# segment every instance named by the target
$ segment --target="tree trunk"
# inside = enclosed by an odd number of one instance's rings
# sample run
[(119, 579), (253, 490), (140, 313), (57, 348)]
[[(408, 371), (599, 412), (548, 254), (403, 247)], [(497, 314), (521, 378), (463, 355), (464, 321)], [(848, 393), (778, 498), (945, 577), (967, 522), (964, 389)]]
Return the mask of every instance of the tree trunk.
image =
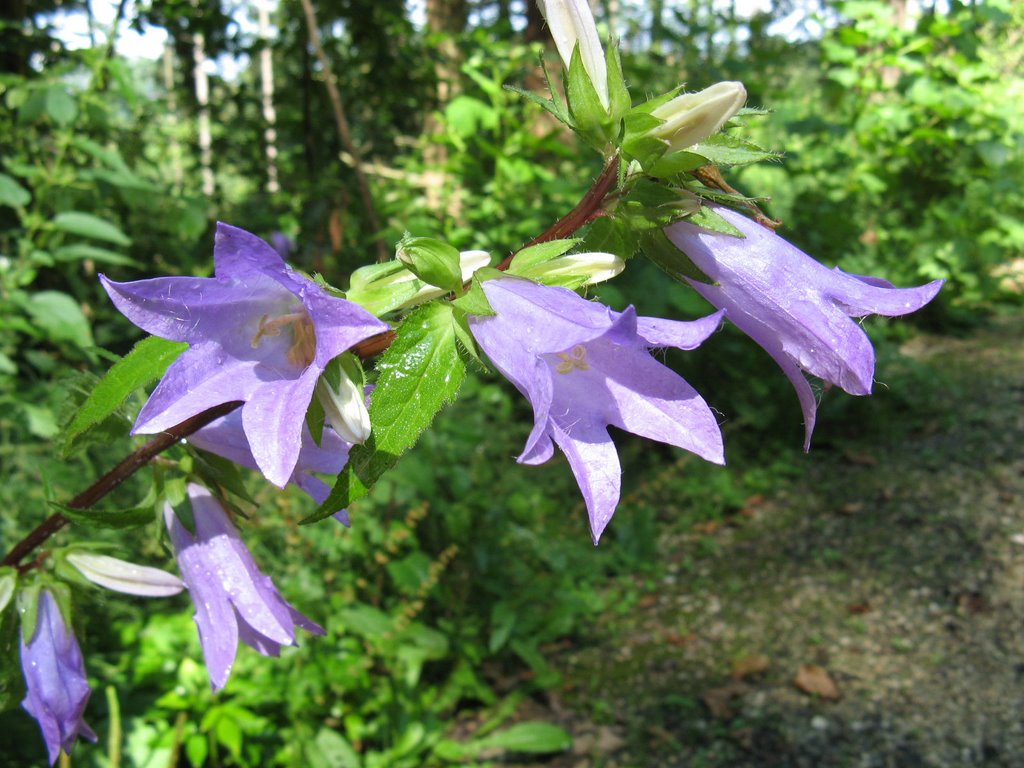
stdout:
[(280, 190), (276, 161), (278, 152), (276, 144), (276, 113), (273, 100), (274, 91), (272, 54), (269, 36), (269, 13), (266, 0), (259, 0), (258, 5), (258, 14), (259, 34), (262, 45), (260, 56), (262, 111), (265, 123), (265, 136), (267, 171), (267, 193), (274, 194)]
[(195, 91), (198, 108), (198, 138), (202, 176), (202, 191), (209, 199), (213, 196), (215, 189), (215, 181), (212, 166), (212, 139), (209, 106), (209, 83), (204, 67), (206, 59), (205, 52), (205, 41), (203, 33), (194, 33), (193, 39), (194, 73)]

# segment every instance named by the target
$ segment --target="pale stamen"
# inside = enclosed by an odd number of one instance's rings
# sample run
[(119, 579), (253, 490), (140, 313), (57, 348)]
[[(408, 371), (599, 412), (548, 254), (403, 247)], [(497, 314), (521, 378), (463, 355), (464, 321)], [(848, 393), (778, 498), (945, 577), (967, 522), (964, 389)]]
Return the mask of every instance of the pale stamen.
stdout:
[(570, 373), (574, 370), (589, 370), (589, 366), (586, 360), (586, 348), (581, 344), (576, 346), (569, 352), (556, 353), (562, 362), (557, 365), (555, 371), (561, 374), (566, 374)]
[(253, 348), (257, 348), (264, 337), (278, 337), (283, 329), (291, 330), (293, 340), (287, 352), (287, 360), (293, 365), (304, 368), (311, 364), (315, 356), (316, 348), (316, 338), (313, 324), (305, 310), (287, 313), (268, 320), (269, 315), (263, 315), (259, 322), (258, 330), (251, 343)]

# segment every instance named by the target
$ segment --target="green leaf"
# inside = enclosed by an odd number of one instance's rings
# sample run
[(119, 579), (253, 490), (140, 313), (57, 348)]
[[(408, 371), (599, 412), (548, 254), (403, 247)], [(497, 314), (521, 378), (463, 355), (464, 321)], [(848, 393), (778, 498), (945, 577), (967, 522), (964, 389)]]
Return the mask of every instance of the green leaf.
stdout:
[(89, 323), (76, 300), (67, 294), (56, 291), (42, 291), (32, 295), (26, 303), (25, 308), (37, 327), (41, 330), (48, 339), (55, 342), (69, 342), (83, 349), (94, 345)]
[(94, 262), (122, 266), (142, 267), (138, 262), (120, 253), (104, 248), (84, 243), (75, 243), (57, 248), (53, 253), (54, 259), (59, 262), (67, 262), (89, 260)]
[(648, 171), (651, 175), (661, 178), (668, 178), (678, 174), (693, 171), (707, 164), (707, 157), (685, 150), (662, 157), (650, 167)]
[(623, 75), (618, 43), (617, 39), (611, 39), (606, 47), (607, 79), (611, 117), (617, 122), (631, 109), (632, 101)]
[(155, 513), (153, 503), (133, 508), (117, 510), (87, 509), (76, 509), (54, 502), (49, 502), (50, 506), (75, 523), (94, 528), (117, 529), (122, 530), (136, 528), (149, 524), (154, 520)]
[(489, 316), (496, 314), (490, 304), (481, 286), (481, 281), (478, 274), (474, 274), (470, 289), (462, 296), (452, 301), (451, 304), (466, 314)]
[(576, 127), (571, 117), (562, 104), (555, 101), (546, 99), (532, 92), (521, 87), (509, 84), (504, 86), (505, 89), (514, 92), (539, 106), (550, 113), (561, 122), (571, 129)]
[(429, 426), (437, 412), (457, 394), (465, 373), (465, 365), (458, 352), (452, 306), (440, 303), (432, 303), (417, 309), (400, 326), (395, 340), (376, 365), (379, 376), (369, 410), (373, 431), (367, 443), (354, 448), (329, 497), (304, 523), (311, 523), (329, 516), (335, 511), (366, 495), (382, 474), (393, 466), (401, 455), (414, 445), (422, 431)]
[(311, 742), (307, 743), (303, 752), (310, 768), (359, 768), (362, 764), (359, 755), (344, 737), (335, 731), (322, 727)]
[(716, 165), (744, 165), (769, 160), (777, 160), (782, 156), (778, 153), (769, 151), (762, 148), (752, 142), (722, 133), (717, 133), (704, 141), (690, 148), (690, 152), (704, 157)]
[(17, 582), (17, 571), (11, 567), (0, 567), (0, 614), (4, 611), (11, 602)]
[(46, 91), (45, 104), (45, 109), (48, 115), (60, 126), (66, 126), (73, 122), (78, 113), (78, 108), (74, 99), (59, 85), (53, 85)]
[(525, 248), (516, 253), (509, 266), (508, 274), (516, 274), (520, 271), (556, 258), (566, 253), (579, 243), (580, 239), (563, 239), (545, 242)]
[(101, 422), (117, 410), (132, 392), (162, 376), (169, 366), (188, 347), (187, 343), (170, 341), (152, 336), (137, 343), (127, 355), (111, 367), (76, 413), (66, 432), (63, 451), (66, 455), (85, 432)]
[(742, 232), (708, 206), (705, 205), (686, 219), (690, 223), (711, 231), (732, 235), (741, 238), (745, 237)]
[(0, 611), (0, 712), (17, 708), (25, 695), (24, 675), (20, 663), (19, 615), (17, 610)]
[(65, 212), (57, 215), (52, 223), (55, 228), (66, 233), (73, 234), (114, 243), (118, 245), (127, 246), (131, 244), (131, 240), (115, 225), (103, 219), (92, 214), (80, 212)]
[(0, 206), (8, 206), (16, 208), (26, 206), (31, 200), (31, 194), (12, 177), (8, 175), (0, 173)]

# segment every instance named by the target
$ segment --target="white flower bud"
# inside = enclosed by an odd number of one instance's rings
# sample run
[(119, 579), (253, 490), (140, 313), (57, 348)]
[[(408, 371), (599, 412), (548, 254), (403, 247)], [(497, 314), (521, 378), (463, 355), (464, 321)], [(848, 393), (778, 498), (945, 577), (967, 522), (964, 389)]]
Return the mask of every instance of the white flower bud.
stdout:
[(677, 152), (700, 142), (717, 132), (745, 103), (746, 91), (741, 82), (727, 81), (715, 84), (700, 92), (680, 95), (653, 110), (650, 114), (666, 122), (651, 131), (650, 135), (664, 140), (669, 144), (668, 153)]
[[(460, 252), (460, 269), (463, 283), (468, 283), (477, 270), (490, 264), (490, 255), (487, 251), (477, 250)], [(445, 295), (446, 291), (431, 285), (425, 285), (401, 306), (405, 307), (412, 306)]]
[(345, 441), (355, 444), (362, 444), (369, 438), (371, 431), (371, 424), (362, 389), (348, 374), (342, 365), (340, 379), (336, 390), (322, 375), (316, 385), (315, 392), (324, 410), (326, 420), (338, 435)]
[(184, 590), (184, 583), (176, 576), (160, 569), (140, 565), (108, 556), (79, 551), (66, 554), (66, 560), (91, 582), (111, 590), (134, 595), (149, 597), (161, 597), (175, 595)]
[(623, 271), (625, 265), (623, 259), (611, 253), (596, 252), (592, 253), (580, 253), (563, 256), (544, 262), (522, 273), (542, 280), (546, 276), (564, 276), (586, 278), (581, 285), (590, 285), (605, 281), (615, 277)]
[(602, 104), (607, 111), (610, 104), (609, 99), (607, 67), (603, 50), (589, 3), (585, 0), (538, 0), (539, 7), (546, 20), (557, 49), (566, 69), (569, 69), (574, 48), (579, 43), (581, 59)]

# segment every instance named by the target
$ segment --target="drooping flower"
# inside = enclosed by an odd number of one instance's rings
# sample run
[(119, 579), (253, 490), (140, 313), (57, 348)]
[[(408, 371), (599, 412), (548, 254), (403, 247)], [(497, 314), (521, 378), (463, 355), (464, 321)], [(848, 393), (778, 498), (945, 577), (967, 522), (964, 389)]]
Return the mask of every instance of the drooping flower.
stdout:
[[(330, 428), (325, 426), (319, 447), (315, 442), (307, 426), (303, 425), (302, 439), (297, 461), (288, 482), (300, 487), (320, 505), (329, 497), (330, 486), (312, 473), (337, 475), (347, 462), (351, 444), (343, 440)], [(214, 421), (187, 438), (188, 442), (198, 448), (220, 456), (249, 469), (259, 469), (244, 433), (241, 413), (236, 410)], [(350, 524), (347, 513), (344, 509), (334, 512), (335, 518), (346, 525)]]
[(569, 69), (574, 48), (578, 44), (583, 65), (590, 78), (602, 105), (607, 110), (609, 106), (609, 96), (607, 66), (603, 49), (589, 3), (585, 0), (537, 0), (540, 9), (546, 20), (557, 49), (566, 69)]
[(359, 342), (389, 328), (359, 306), (332, 295), (313, 282), (293, 272), (267, 243), (246, 231), (218, 223), (214, 255), (215, 278), (165, 277), (120, 284), (100, 277), (115, 306), (134, 323), (150, 333), (171, 340), (189, 342), (190, 346), (171, 366), (140, 413), (132, 433), (152, 435), (214, 406), (231, 401), (242, 400), (242, 424), (257, 466), (270, 481), (282, 488), (292, 476), (300, 450), (303, 424), (315, 387), (328, 362)]
[(650, 131), (650, 135), (664, 140), (668, 145), (667, 153), (678, 152), (704, 140), (718, 131), (745, 104), (746, 92), (742, 83), (731, 81), (717, 83), (697, 93), (684, 93), (654, 109), (650, 114), (666, 122)]
[(933, 299), (943, 284), (941, 279), (916, 288), (896, 288), (888, 281), (827, 268), (779, 236), (737, 212), (717, 206), (713, 210), (744, 234), (744, 238), (705, 230), (685, 221), (671, 225), (665, 233), (714, 284), (690, 280), (690, 284), (714, 306), (727, 310), (728, 319), (761, 346), (774, 358), (795, 388), (802, 407), (805, 425), (805, 451), (809, 448), (818, 403), (803, 370), (854, 395), (871, 394), (876, 359), (871, 342), (858, 323), (851, 319), (876, 314), (895, 317), (916, 311)]
[(613, 515), (619, 499), (621, 472), (617, 452), (607, 430), (609, 424), (647, 438), (681, 447), (715, 463), (724, 463), (721, 433), (716, 420), (706, 403), (684, 379), (654, 359), (648, 349), (669, 346), (685, 349), (695, 349), (720, 323), (722, 312), (690, 323), (637, 316), (632, 306), (621, 314), (563, 288), (540, 285), (524, 279), (505, 277), (483, 282), (483, 288), (495, 316), (470, 316), (471, 332), (494, 364), (531, 402), (536, 422), (518, 462), (537, 465), (551, 459), (556, 442), (566, 456), (585, 499), (595, 545)]
[(54, 597), (46, 588), (39, 592), (36, 624), (32, 637), (26, 641), (23, 631), (21, 642), (21, 660), (27, 691), (21, 706), (39, 723), (48, 752), (50, 763), (55, 763), (62, 751), (70, 753), (78, 735), (95, 742), (97, 736), (82, 718), (91, 692), (85, 672), (81, 650)]
[(183, 525), (169, 504), (165, 506), (165, 520), (184, 581), (189, 589), (196, 611), (195, 618), (212, 687), (216, 691), (225, 685), (232, 669), (239, 639), (266, 656), (278, 656), (283, 645), (294, 645), (297, 625), (317, 635), (325, 634), (323, 628), (306, 617), (285, 601), (269, 577), (262, 573), (220, 503), (202, 486), (190, 483), (188, 490), (196, 531), (195, 536)]

